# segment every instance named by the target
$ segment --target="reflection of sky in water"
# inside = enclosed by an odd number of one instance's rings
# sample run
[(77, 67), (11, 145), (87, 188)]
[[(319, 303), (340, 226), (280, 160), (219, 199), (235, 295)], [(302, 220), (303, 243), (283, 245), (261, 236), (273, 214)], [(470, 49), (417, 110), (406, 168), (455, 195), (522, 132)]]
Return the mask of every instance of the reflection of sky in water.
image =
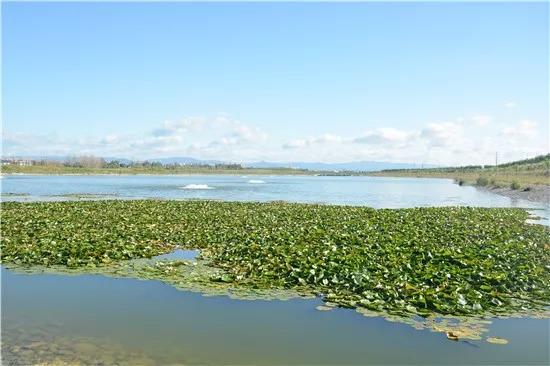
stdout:
[(233, 300), (226, 297), (204, 297), (200, 294), (180, 291), (160, 282), (109, 278), (100, 276), (18, 275), (2, 270), (2, 330), (48, 328), (49, 324), (58, 324), (56, 331), (68, 336), (81, 337), (86, 336), (144, 351), (161, 364), (173, 363), (248, 364), (501, 364), (544, 364), (548, 356), (548, 319), (501, 319), (493, 323), (487, 336), (499, 336), (510, 340), (507, 346), (495, 346), (484, 341), (458, 342), (448, 341), (444, 334), (416, 330), (407, 325), (388, 322), (381, 318), (368, 318), (348, 309), (338, 309), (326, 312), (314, 310), (321, 300), (294, 299), (287, 301), (253, 301)]
[(187, 250), (177, 249), (173, 251), (174, 252), (153, 257), (153, 259), (158, 259), (158, 260), (162, 259), (173, 260), (193, 260), (199, 255), (200, 251), (198, 250)]

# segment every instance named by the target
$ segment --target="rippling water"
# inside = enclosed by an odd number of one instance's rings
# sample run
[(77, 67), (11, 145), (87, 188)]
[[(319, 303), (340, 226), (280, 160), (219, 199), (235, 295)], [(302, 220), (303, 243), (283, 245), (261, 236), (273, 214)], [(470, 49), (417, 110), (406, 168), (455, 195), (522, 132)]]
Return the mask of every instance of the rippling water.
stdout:
[(279, 176), (242, 177), (220, 175), (158, 176), (40, 176), (12, 175), (4, 178), (1, 182), (5, 200), (58, 200), (75, 198), (79, 195), (88, 194), (90, 198), (112, 197), (125, 198), (200, 199), (213, 199), (259, 201), (280, 200), (300, 202), (360, 205), (366, 205), (374, 207), (402, 207), (454, 205), (539, 207), (535, 204), (512, 199), (476, 189), (470, 186), (459, 186), (449, 179), (433, 179), (370, 177)]

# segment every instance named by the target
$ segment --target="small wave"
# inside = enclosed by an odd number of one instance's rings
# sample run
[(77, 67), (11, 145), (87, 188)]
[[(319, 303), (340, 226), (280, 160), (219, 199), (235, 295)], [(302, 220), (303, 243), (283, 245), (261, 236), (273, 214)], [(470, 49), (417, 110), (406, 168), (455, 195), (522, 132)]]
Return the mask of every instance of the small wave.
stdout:
[(194, 189), (198, 190), (213, 189), (213, 187), (209, 186), (206, 184), (189, 184), (180, 188), (185, 189)]
[(263, 184), (266, 182), (262, 180), (249, 180), (248, 183), (253, 184)]

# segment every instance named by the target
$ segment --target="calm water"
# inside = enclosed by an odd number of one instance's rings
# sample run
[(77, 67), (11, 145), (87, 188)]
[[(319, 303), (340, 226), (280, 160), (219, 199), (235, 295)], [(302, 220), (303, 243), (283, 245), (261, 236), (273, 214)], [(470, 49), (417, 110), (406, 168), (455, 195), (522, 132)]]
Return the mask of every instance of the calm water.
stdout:
[[(416, 330), (406, 325), (388, 322), (381, 318), (367, 318), (351, 310), (341, 309), (324, 312), (315, 310), (320, 300), (298, 299), (286, 301), (248, 301), (217, 297), (204, 297), (199, 294), (180, 291), (159, 282), (109, 278), (97, 275), (66, 276), (62, 275), (21, 275), (2, 269), (2, 320), (4, 363), (11, 357), (24, 353), (45, 358), (55, 355), (70, 357), (71, 352), (82, 355), (84, 362), (102, 354), (104, 364), (124, 363), (135, 364), (469, 364), (545, 364), (549, 362), (549, 321), (542, 319), (495, 319), (487, 336), (495, 335), (509, 340), (508, 346), (493, 345), (484, 341), (450, 342), (442, 334)], [(450, 180), (352, 177), (127, 176), (121, 177), (77, 176), (11, 176), (2, 178), (2, 192), (29, 194), (25, 196), (6, 196), (2, 199), (31, 200), (69, 199), (59, 195), (93, 193), (125, 198), (147, 197), (177, 199), (205, 198), (231, 200), (278, 200), (366, 205), (376, 207), (396, 207), (456, 205), (538, 207), (532, 203), (518, 201), (454, 184)], [(180, 258), (190, 259), (197, 253), (182, 250), (175, 255)], [(76, 345), (71, 350), (64, 346), (64, 342)], [(549, 214), (547, 208), (537, 213)]]
[[(469, 186), (459, 186), (448, 179), (427, 179), (376, 177), (331, 177), (309, 176), (228, 176), (220, 175), (198, 176), (37, 176), (13, 175), (4, 177), (1, 181), (3, 194), (9, 193), (3, 200), (53, 200), (70, 199), (70, 195), (87, 194), (103, 195), (108, 198), (212, 199), (258, 201), (283, 200), (298, 202), (363, 205), (392, 208), (399, 207), (461, 205), (509, 207), (507, 206), (537, 207), (537, 204), (521, 201), (515, 201), (505, 197), (481, 191)], [(11, 194), (23, 194), (27, 196), (15, 196)]]
[(506, 338), (511, 342), (505, 346), (493, 345), (483, 341), (469, 343), (448, 341), (443, 334), (415, 330), (405, 325), (388, 322), (380, 318), (366, 318), (351, 310), (339, 309), (328, 312), (317, 311), (315, 307), (320, 301), (300, 299), (285, 301), (253, 301), (233, 300), (226, 297), (203, 297), (198, 294), (180, 291), (158, 282), (85, 275), (76, 277), (53, 275), (17, 275), (4, 270), (2, 274), (2, 325), (5, 337), (10, 337), (5, 331), (16, 328), (31, 331), (35, 329), (53, 329), (60, 334), (68, 334), (75, 338), (84, 337), (96, 338), (134, 350), (143, 350), (147, 356), (160, 363), (261, 364), (376, 364), (417, 363), (442, 364), (471, 363), (510, 364), (545, 363), (548, 359), (548, 320), (498, 319), (491, 327), (491, 334)]

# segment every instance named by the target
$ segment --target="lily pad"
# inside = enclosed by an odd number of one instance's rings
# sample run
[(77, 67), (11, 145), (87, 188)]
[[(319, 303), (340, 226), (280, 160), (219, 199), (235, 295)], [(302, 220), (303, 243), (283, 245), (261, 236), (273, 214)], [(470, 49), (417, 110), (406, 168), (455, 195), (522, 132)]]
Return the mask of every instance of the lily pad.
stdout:
[(321, 305), (318, 306), (316, 306), (316, 309), (320, 311), (329, 311), (335, 309), (332, 307)]
[[(425, 319), (432, 317), (547, 316), (544, 312), (550, 302), (550, 281), (548, 241), (549, 227), (525, 223), (529, 213), (522, 209), (510, 208), (437, 207), (401, 209), (389, 209), (276, 202), (264, 203), (240, 202), (137, 200), (133, 201), (97, 200), (64, 202), (2, 202), (0, 257), (3, 263), (10, 266), (70, 269), (84, 273), (103, 272), (110, 275), (162, 280), (176, 287), (191, 288), (208, 293), (222, 293), (253, 298), (277, 291), (321, 295), (325, 301), (349, 308), (363, 308), (397, 322), (415, 316)], [(200, 249), (205, 263), (169, 262), (139, 264), (134, 262), (170, 252), (175, 248)], [(443, 331), (456, 331), (440, 324), (433, 323)]]
[(506, 339), (498, 337), (490, 337), (485, 340), (488, 342), (494, 344), (504, 345), (510, 343)]

